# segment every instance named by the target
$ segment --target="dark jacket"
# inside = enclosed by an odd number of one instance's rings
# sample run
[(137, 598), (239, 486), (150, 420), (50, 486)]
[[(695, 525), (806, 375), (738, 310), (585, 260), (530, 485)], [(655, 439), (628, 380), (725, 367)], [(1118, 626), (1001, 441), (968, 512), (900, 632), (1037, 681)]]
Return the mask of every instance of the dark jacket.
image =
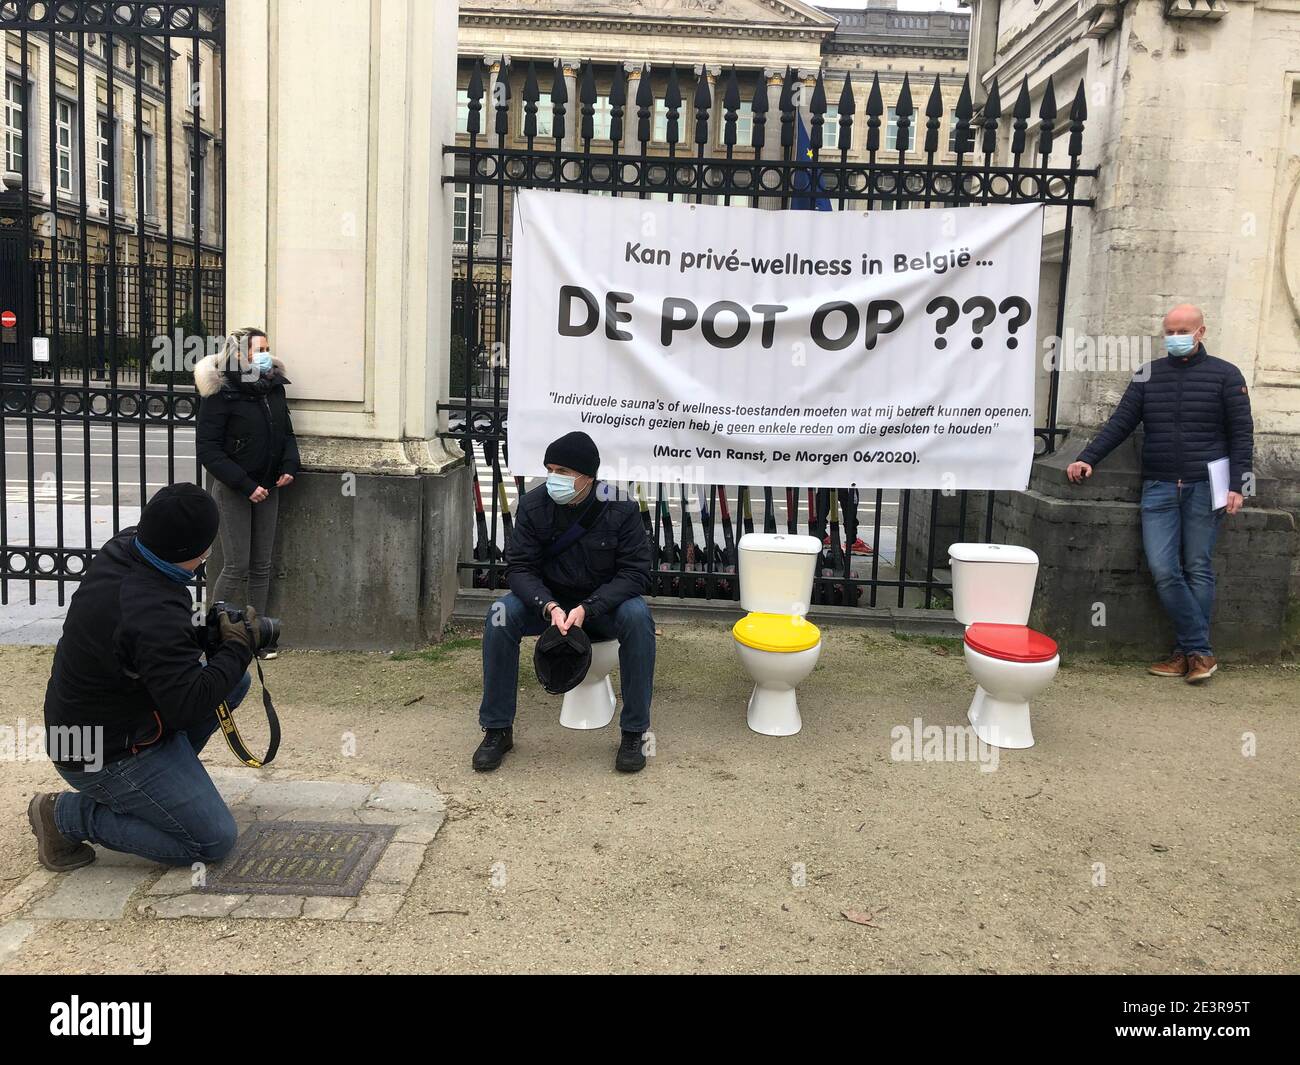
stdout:
[[(508, 584), (514, 595), (540, 613), (547, 602), (555, 601), (569, 609), (581, 603), (590, 619), (612, 611), (627, 599), (650, 592), (650, 545), (635, 501), (598, 498), (599, 481), (585, 499), (569, 512), (551, 499), (544, 484), (527, 492), (520, 501), (506, 558)], [(542, 559), (543, 549), (560, 536), (572, 521), (580, 518), (587, 505), (604, 508), (590, 529), (567, 549), (548, 559)]]
[(239, 643), (224, 642), (205, 665), (200, 661), (203, 629), (195, 624), (191, 587), (174, 581), (145, 561), (133, 548), (134, 526), (111, 538), (94, 557), (70, 603), (45, 697), (45, 726), (103, 726), (103, 763), (113, 762), (176, 731), (188, 729), (212, 715), (220, 701), (234, 689), (251, 661), (251, 653)]
[(1247, 387), (1240, 370), (1229, 362), (1209, 355), (1203, 345), (1187, 357), (1168, 356), (1145, 365), (1129, 384), (1113, 414), (1077, 459), (1095, 467), (1142, 422), (1145, 434), (1142, 453), (1142, 477), (1153, 480), (1194, 482), (1208, 479), (1207, 462), (1228, 457), (1231, 490), (1241, 494), (1243, 478), (1252, 469), (1253, 423)]
[(242, 381), (237, 373), (223, 372), (219, 365), (220, 355), (211, 355), (199, 361), (194, 370), (196, 385), (202, 398), (197, 421), (196, 446), (199, 462), (213, 477), (247, 497), (259, 486), (271, 489), (281, 474), (297, 475), (300, 467), (299, 453), (284, 389), (289, 382), (278, 359), (269, 373), (256, 381)]

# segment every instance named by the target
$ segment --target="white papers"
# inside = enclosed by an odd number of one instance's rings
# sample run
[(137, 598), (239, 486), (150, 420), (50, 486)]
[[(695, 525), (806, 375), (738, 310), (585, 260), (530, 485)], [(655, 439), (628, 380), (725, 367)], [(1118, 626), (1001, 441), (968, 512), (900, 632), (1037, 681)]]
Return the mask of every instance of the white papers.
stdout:
[(1212, 494), (1212, 509), (1217, 510), (1227, 507), (1229, 487), (1229, 459), (1226, 457), (1207, 462), (1208, 472)]

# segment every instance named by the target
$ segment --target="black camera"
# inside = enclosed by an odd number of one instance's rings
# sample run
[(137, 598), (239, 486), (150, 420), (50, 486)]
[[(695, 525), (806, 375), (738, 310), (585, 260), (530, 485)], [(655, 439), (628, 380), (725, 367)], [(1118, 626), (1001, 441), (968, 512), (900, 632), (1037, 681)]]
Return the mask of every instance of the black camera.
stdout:
[[(205, 642), (207, 653), (212, 655), (221, 645), (220, 617), (225, 616), (232, 624), (241, 624), (249, 627), (242, 610), (236, 608), (225, 602), (216, 602), (209, 610), (205, 619)], [(258, 653), (276, 649), (281, 631), (281, 620), (276, 618), (265, 617), (258, 615), (253, 623), (255, 644)]]

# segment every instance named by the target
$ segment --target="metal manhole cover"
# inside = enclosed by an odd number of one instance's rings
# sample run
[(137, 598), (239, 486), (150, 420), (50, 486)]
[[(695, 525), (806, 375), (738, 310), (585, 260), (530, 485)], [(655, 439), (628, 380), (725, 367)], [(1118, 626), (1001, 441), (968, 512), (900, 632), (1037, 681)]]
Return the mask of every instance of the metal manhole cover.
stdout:
[(396, 831), (396, 826), (298, 822), (255, 822), (240, 837), (232, 853), (210, 872), (202, 892), (226, 894), (273, 894), (356, 897)]

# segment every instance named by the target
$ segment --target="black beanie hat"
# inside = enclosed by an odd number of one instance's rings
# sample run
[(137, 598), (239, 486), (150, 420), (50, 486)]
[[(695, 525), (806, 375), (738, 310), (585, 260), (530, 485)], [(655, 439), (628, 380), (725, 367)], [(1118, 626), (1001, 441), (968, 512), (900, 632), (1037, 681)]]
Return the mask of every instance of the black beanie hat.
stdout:
[(137, 539), (161, 560), (173, 563), (187, 562), (202, 555), (215, 542), (220, 520), (216, 503), (210, 495), (193, 483), (180, 483), (163, 487), (148, 501), (137, 526)]
[(592, 655), (590, 639), (580, 626), (572, 625), (566, 633), (561, 633), (557, 626), (551, 625), (540, 636), (535, 647), (534, 665), (537, 676), (544, 689), (551, 694), (563, 694), (575, 688), (586, 676), (590, 668)]
[(599, 452), (595, 443), (585, 432), (573, 431), (552, 442), (547, 448), (544, 455), (544, 465), (556, 464), (594, 478), (597, 474), (600, 461)]

